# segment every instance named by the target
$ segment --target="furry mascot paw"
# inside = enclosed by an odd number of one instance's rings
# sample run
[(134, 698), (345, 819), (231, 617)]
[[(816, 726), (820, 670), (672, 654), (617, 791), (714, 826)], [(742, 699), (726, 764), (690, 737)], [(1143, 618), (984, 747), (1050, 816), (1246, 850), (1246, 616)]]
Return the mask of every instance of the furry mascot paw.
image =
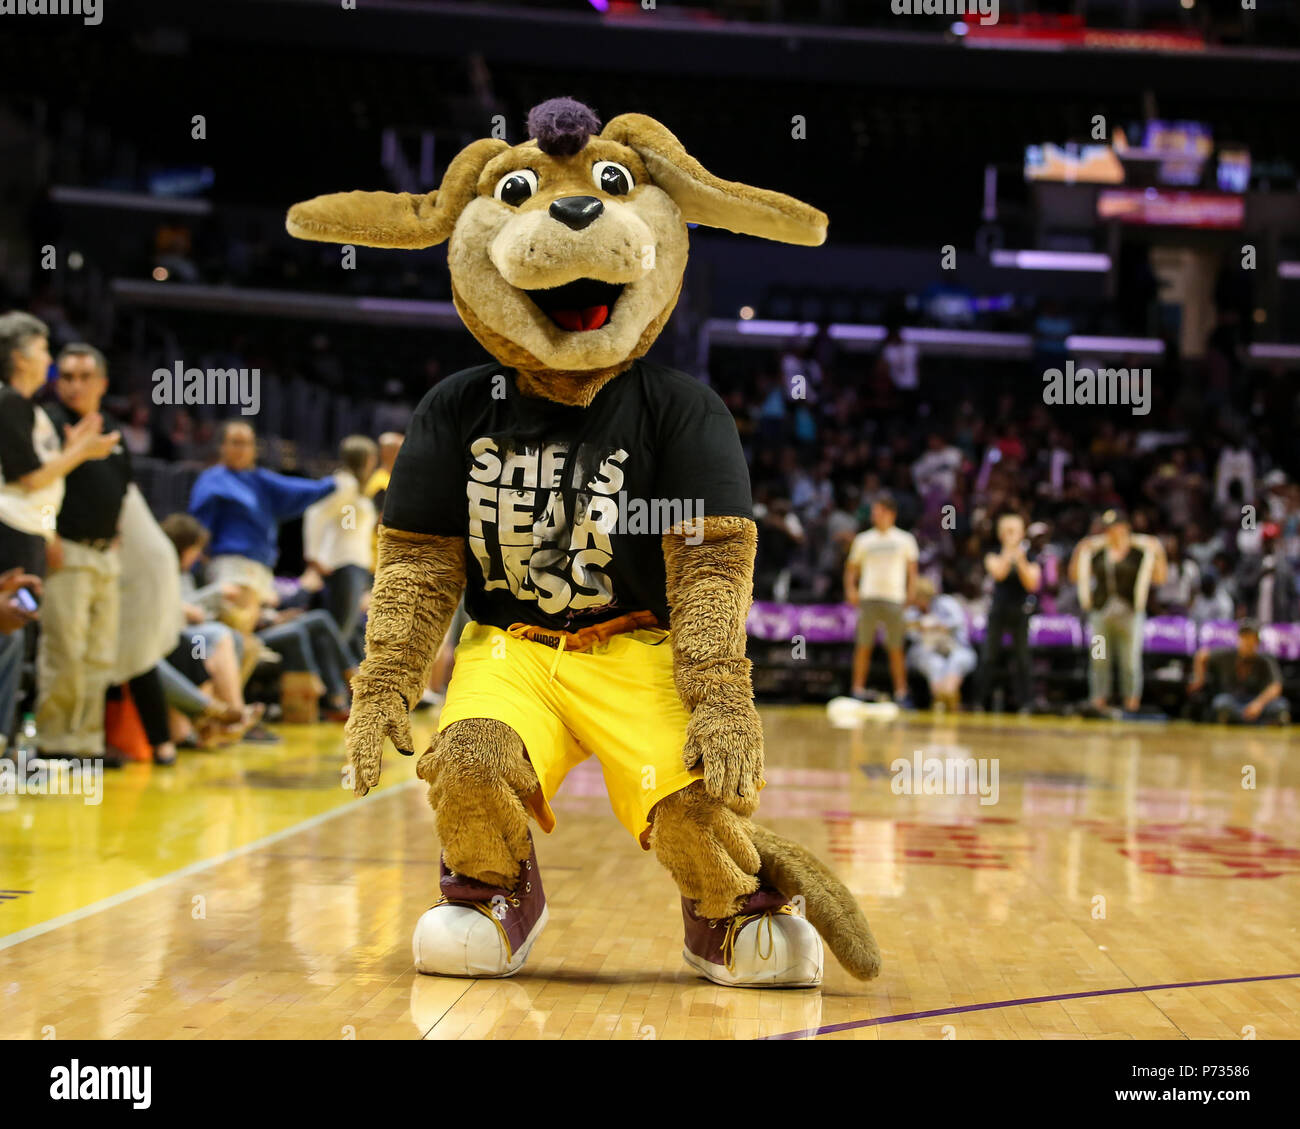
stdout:
[[(814, 987), (821, 979), (822, 935), (853, 976), (874, 976), (880, 957), (854, 896), (809, 852), (749, 822), (763, 783), (763, 733), (753, 698), (746, 632), (757, 538), (747, 464), (735, 423), (718, 395), (693, 376), (644, 360), (680, 297), (693, 225), (810, 247), (825, 241), (827, 216), (789, 195), (716, 178), (661, 123), (634, 112), (602, 124), (593, 110), (567, 98), (533, 108), (525, 141), (481, 138), (453, 157), (437, 190), (425, 193), (347, 192), (318, 197), (290, 208), (286, 228), (297, 238), (370, 247), (422, 249), (446, 242), (454, 308), (493, 360), (449, 376), (430, 389), (414, 413), (387, 489), (363, 664), (346, 733), (359, 795), (378, 783), (384, 740), (412, 751), (407, 708), (417, 700), (462, 592), (466, 614), (435, 745), (420, 761), (444, 854), (438, 898), (417, 925), (413, 949), (418, 971), (436, 975), (505, 976), (519, 971), (547, 919), (528, 818), (550, 833), (556, 822), (548, 802), (573, 767), (592, 755), (599, 759), (614, 815), (644, 849), (653, 849), (682, 893), (687, 964), (713, 981), (736, 986)], [(631, 513), (655, 515), (646, 523), (619, 520)]]
[(379, 783), (384, 740), (391, 739), (396, 749), (405, 756), (413, 755), (414, 743), (409, 720), (409, 709), (401, 694), (391, 689), (355, 695), (345, 730), (345, 742), (350, 758), (354, 795), (363, 796)]
[(763, 733), (760, 717), (751, 701), (735, 706), (706, 703), (695, 707), (688, 724), (683, 760), (688, 769), (702, 766), (705, 790), (740, 816), (750, 816), (757, 808), (763, 777)]

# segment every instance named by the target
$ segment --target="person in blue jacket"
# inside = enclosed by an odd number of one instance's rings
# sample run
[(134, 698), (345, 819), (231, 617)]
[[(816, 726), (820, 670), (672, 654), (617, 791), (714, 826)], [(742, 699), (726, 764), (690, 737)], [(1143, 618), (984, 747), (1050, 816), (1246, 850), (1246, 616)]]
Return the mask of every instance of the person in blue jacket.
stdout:
[(301, 515), (310, 505), (338, 489), (333, 476), (318, 480), (279, 474), (257, 466), (256, 436), (250, 424), (238, 420), (225, 423), (220, 434), (219, 463), (202, 472), (194, 483), (188, 511), (210, 531), (209, 582), (233, 587), (229, 601), (254, 621), (260, 605), (277, 603), (272, 570), (278, 555), (278, 525)]

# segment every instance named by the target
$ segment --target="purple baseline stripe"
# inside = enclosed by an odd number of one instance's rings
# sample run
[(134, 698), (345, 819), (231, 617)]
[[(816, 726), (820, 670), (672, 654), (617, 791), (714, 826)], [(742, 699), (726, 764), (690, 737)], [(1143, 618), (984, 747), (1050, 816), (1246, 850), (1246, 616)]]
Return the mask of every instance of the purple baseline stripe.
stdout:
[(1174, 989), (1300, 978), (1300, 973), (1281, 974), (1119, 988), (1014, 999), (985, 1003), (966, 1005), (845, 1022), (775, 1035), (760, 1037), (765, 1040), (792, 1040), (806, 1037), (933, 1017), (1076, 999)]

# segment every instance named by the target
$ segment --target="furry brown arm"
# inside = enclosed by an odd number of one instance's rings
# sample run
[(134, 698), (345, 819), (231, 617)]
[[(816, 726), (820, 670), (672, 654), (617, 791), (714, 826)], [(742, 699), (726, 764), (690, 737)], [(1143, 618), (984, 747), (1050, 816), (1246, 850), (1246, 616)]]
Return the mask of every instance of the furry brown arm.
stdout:
[(408, 714), (424, 691), (436, 650), (452, 618), (465, 583), (465, 544), (460, 538), (419, 535), (380, 526), (376, 576), (366, 632), (366, 656), (353, 683), (353, 702), (344, 737), (352, 763), (354, 793), (362, 796), (379, 781), (384, 738), (388, 736), (405, 756), (414, 752)]
[(705, 788), (741, 815), (750, 815), (756, 807), (763, 771), (763, 737), (761, 723), (753, 703), (750, 663), (746, 656), (746, 620), (751, 601), (757, 533), (754, 521), (733, 517), (708, 517), (663, 535), (675, 680), (680, 697), (691, 715), (683, 757), (688, 769), (703, 764)]

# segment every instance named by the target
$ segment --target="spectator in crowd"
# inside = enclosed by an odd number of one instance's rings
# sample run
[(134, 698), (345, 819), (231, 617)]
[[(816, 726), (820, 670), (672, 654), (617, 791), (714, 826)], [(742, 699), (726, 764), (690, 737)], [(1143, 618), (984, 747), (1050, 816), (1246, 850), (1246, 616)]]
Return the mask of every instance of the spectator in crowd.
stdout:
[(976, 667), (976, 655), (968, 640), (968, 627), (964, 609), (952, 595), (936, 594), (935, 584), (926, 577), (920, 577), (915, 583), (915, 608), (908, 611), (908, 618), (915, 633), (916, 640), (907, 654), (908, 665), (925, 677), (935, 704), (938, 708), (954, 711), (960, 708), (962, 680)]
[(938, 495), (946, 501), (951, 502), (954, 496), (958, 473), (964, 460), (961, 451), (955, 446), (947, 442), (941, 433), (935, 432), (928, 437), (926, 453), (919, 458), (912, 467), (913, 480), (918, 492), (923, 498), (933, 493)]
[(220, 435), (219, 464), (201, 472), (194, 484), (188, 511), (210, 532), (209, 581), (236, 586), (234, 617), (243, 631), (255, 623), (260, 605), (278, 602), (272, 569), (277, 559), (279, 524), (302, 514), (313, 503), (333, 492), (339, 485), (333, 477), (314, 480), (278, 474), (257, 466), (256, 436), (250, 424), (239, 420), (225, 422)]
[[(123, 501), (132, 479), (130, 458), (120, 441), (107, 457), (86, 461), (68, 473), (56, 528), (62, 544), (61, 564), (50, 571), (46, 584), (38, 656), (38, 689), (36, 717), (43, 756), (104, 757), (106, 766), (122, 759), (118, 752), (105, 748), (104, 705), (117, 657), (119, 622), (119, 579), (118, 530)], [(99, 413), (109, 383), (105, 355), (86, 343), (67, 345), (58, 356), (57, 401), (48, 410), (55, 427), (70, 432), (85, 419), (97, 417), (114, 429), (117, 422)]]
[(914, 342), (904, 340), (901, 323), (895, 322), (887, 327), (886, 336), (877, 361), (877, 377), (886, 375), (906, 409), (916, 402), (920, 388), (920, 349)]
[(1089, 713), (1107, 715), (1114, 671), (1118, 669), (1119, 687), (1125, 710), (1133, 714), (1140, 708), (1143, 685), (1142, 654), (1146, 606), (1151, 586), (1164, 584), (1168, 576), (1163, 546), (1156, 537), (1133, 533), (1127, 515), (1113, 508), (1101, 516), (1102, 533), (1083, 539), (1076, 548), (1070, 563), (1069, 576), (1076, 583), (1081, 609), (1088, 614), (1090, 639), (1103, 641), (1101, 646), (1089, 645)]
[(761, 487), (755, 491), (754, 516), (758, 526), (758, 540), (755, 568), (755, 588), (761, 598), (784, 600), (789, 597), (792, 580), (792, 567), (796, 561), (796, 554), (805, 539), (803, 526), (787, 498), (778, 498), (769, 502), (767, 488)]
[(1005, 644), (1004, 637), (1009, 634), (1012, 640), (1013, 689), (1019, 710), (1026, 714), (1032, 707), (1032, 692), (1028, 629), (1034, 598), (1042, 583), (1042, 568), (1029, 554), (1024, 519), (1017, 513), (1003, 513), (998, 519), (996, 528), (999, 550), (985, 555), (985, 569), (994, 584), (987, 620), (987, 631), (977, 684), (975, 707), (983, 708), (993, 679), (1004, 663)]
[(1250, 615), (1264, 625), (1295, 621), (1300, 614), (1300, 596), (1297, 592), (1296, 574), (1280, 543), (1280, 527), (1270, 521), (1260, 527), (1258, 545), (1254, 552), (1242, 554), (1234, 578), (1237, 590)]
[(369, 480), (378, 462), (378, 446), (366, 436), (354, 435), (343, 440), (340, 451), (341, 468), (335, 473), (336, 489), (326, 497), (308, 507), (304, 514), (303, 539), (306, 572), (304, 578), (309, 589), (324, 587), (325, 606), (348, 647), (352, 666), (360, 664), (363, 647), (358, 630), (364, 601), (372, 583), (377, 520), (374, 504), (363, 492), (363, 484)]
[(1166, 581), (1155, 588), (1156, 609), (1162, 614), (1186, 614), (1200, 590), (1201, 571), (1194, 559), (1184, 553), (1182, 541), (1177, 533), (1169, 533), (1162, 538), (1165, 549), (1167, 564)]
[[(89, 414), (66, 433), (61, 448), (58, 432), (44, 409), (32, 403), (32, 397), (44, 386), (51, 361), (46, 324), (27, 314), (15, 311), (0, 316), (0, 563), (34, 576), (45, 576), (48, 564), (56, 568), (62, 557), (56, 527), (67, 475), (87, 461), (106, 457), (118, 444), (118, 434), (102, 434), (102, 421), (96, 413)], [(0, 679), (0, 735), (12, 732), (18, 684), (13, 677)], [(21, 665), (23, 644), (21, 636), (6, 643)]]
[(1259, 651), (1259, 623), (1249, 617), (1239, 624), (1237, 649), (1199, 650), (1194, 657), (1192, 678), (1188, 686), (1189, 693), (1200, 694), (1208, 690), (1210, 697), (1210, 717), (1219, 724), (1232, 723), (1258, 724), (1271, 723), (1286, 725), (1290, 722), (1289, 704), (1283, 693), (1281, 672), (1275, 659)]
[(350, 703), (350, 684), (356, 668), (349, 650), (331, 616), (322, 609), (306, 611), (300, 607), (288, 607), (275, 610), (263, 609), (262, 626), (256, 635), (263, 644), (281, 656), (284, 670), (308, 672), (317, 677), (325, 690), (324, 707), (329, 720), (346, 720)]
[(371, 474), (365, 485), (365, 494), (373, 503), (378, 514), (382, 515), (385, 496), (395, 462), (404, 441), (404, 435), (399, 432), (388, 431), (380, 435), (378, 441), (378, 464)]
[[(246, 737), (259, 726), (265, 707), (244, 702), (242, 660), (243, 642), (239, 634), (218, 620), (223, 585), (214, 585), (201, 592), (194, 583), (193, 571), (208, 543), (208, 532), (189, 514), (177, 513), (169, 516), (160, 524), (176, 550), (182, 581), (183, 608), (187, 626), (181, 633), (175, 648), (161, 666), (168, 704), (176, 711), (196, 719), (194, 726), (173, 717), (173, 724), (180, 724), (182, 742), (189, 738), (204, 746), (221, 745)], [(185, 708), (197, 701), (197, 711)], [(266, 735), (253, 732), (253, 741)]]
[(120, 437), (117, 433), (103, 434), (101, 416), (91, 412), (65, 433), (62, 445), (55, 426), (44, 409), (32, 403), (32, 398), (44, 385), (52, 362), (45, 324), (25, 313), (11, 312), (0, 317), (0, 551), (0, 559), (36, 575), (44, 575), (48, 562), (56, 567), (60, 554), (56, 528), (67, 475), (86, 461), (105, 457), (117, 447)]
[(1188, 609), (1188, 616), (1199, 625), (1206, 622), (1225, 622), (1233, 619), (1235, 609), (1231, 597), (1219, 583), (1213, 571), (1202, 574), (1198, 593)]
[(371, 500), (377, 517), (377, 521), (372, 541), (372, 557), (377, 565), (378, 555), (378, 523), (382, 518), (388, 485), (391, 477), (392, 470), (404, 441), (403, 432), (387, 431), (380, 435), (378, 442), (379, 463), (370, 476), (365, 486), (365, 496)]
[(896, 526), (897, 506), (891, 494), (880, 494), (872, 506), (872, 528), (858, 535), (851, 545), (844, 573), (845, 601), (858, 607), (856, 644), (853, 659), (851, 694), (859, 699), (866, 699), (871, 657), (878, 628), (883, 629), (891, 674), (894, 698), (899, 704), (908, 705), (904, 649), (904, 610), (915, 598), (919, 553), (915, 537)]

